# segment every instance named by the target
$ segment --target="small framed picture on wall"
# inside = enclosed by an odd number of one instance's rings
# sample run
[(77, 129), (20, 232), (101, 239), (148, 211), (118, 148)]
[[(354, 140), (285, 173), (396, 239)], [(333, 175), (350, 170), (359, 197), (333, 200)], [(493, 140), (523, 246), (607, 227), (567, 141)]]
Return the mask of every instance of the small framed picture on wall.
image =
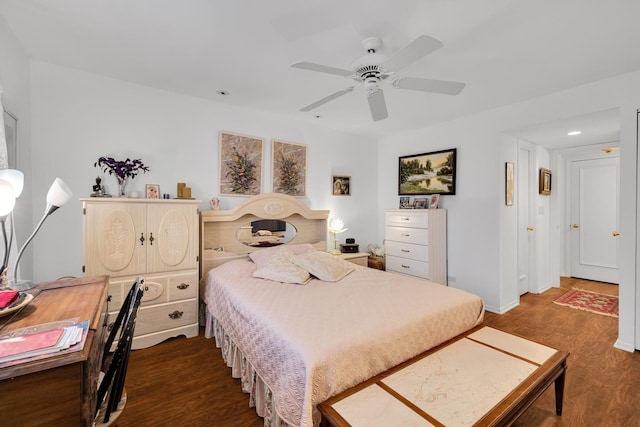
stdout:
[(351, 196), (351, 176), (342, 176), (332, 175), (332, 195), (337, 196)]

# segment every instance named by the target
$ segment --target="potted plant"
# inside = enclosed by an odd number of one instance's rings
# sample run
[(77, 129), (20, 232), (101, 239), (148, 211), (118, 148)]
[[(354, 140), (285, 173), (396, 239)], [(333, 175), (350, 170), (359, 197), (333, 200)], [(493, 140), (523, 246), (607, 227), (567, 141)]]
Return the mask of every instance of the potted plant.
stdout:
[(128, 158), (124, 161), (120, 160), (116, 160), (112, 157), (101, 157), (94, 163), (94, 167), (100, 167), (103, 171), (115, 176), (118, 182), (118, 193), (119, 197), (126, 197), (126, 189), (129, 179), (134, 179), (140, 172), (145, 173), (150, 169), (139, 159), (132, 159)]

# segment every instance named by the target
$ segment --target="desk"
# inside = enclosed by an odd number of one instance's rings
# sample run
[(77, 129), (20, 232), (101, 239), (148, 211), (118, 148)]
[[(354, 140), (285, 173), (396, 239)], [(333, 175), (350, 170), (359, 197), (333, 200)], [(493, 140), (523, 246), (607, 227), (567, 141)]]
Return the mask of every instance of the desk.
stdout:
[(322, 426), (385, 426), (392, 425), (415, 426), (509, 426), (551, 385), (555, 382), (556, 402), (556, 413), (561, 416), (567, 352), (556, 350), (489, 327), (482, 327), (474, 330), (385, 372), (322, 403), (318, 407), (323, 417)]
[(11, 420), (12, 425), (75, 426), (92, 426), (96, 400), (96, 390), (102, 355), (106, 339), (108, 276), (95, 276), (41, 283), (31, 291), (35, 296), (31, 303), (15, 315), (0, 319), (0, 332), (46, 323), (75, 318), (79, 321), (89, 320), (89, 330), (83, 350), (11, 366), (0, 369), (0, 412), (3, 420)]

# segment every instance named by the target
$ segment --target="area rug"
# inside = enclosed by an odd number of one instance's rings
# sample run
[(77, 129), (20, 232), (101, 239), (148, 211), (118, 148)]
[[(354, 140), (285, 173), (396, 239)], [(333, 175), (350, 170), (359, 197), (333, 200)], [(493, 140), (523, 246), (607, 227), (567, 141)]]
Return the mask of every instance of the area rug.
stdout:
[(572, 288), (560, 297), (556, 298), (553, 302), (557, 304), (591, 312), (614, 317), (618, 317), (618, 297), (593, 292), (575, 288)]

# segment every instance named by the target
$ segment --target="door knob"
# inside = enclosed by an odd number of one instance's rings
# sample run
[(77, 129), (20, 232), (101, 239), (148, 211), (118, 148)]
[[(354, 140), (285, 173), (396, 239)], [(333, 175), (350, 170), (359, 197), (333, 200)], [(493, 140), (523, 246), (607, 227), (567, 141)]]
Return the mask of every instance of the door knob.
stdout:
[(613, 237), (615, 237), (619, 236), (619, 233), (617, 231), (613, 231), (615, 232), (612, 232)]
[(527, 231), (534, 231), (534, 228), (530, 226), (528, 226), (527, 229)]
[(578, 227), (579, 229), (579, 225), (577, 224), (573, 224), (573, 226), (572, 227), (577, 229)]

